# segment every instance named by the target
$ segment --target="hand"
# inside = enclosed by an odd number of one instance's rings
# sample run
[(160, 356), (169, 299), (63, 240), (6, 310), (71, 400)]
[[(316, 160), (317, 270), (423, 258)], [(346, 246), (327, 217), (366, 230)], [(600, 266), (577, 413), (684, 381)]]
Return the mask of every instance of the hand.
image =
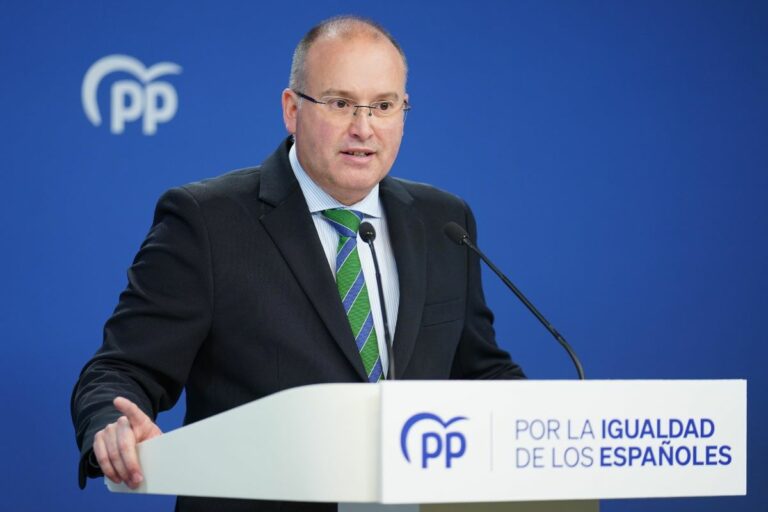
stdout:
[(136, 489), (143, 480), (143, 476), (139, 462), (136, 447), (138, 443), (158, 436), (162, 433), (158, 426), (134, 403), (124, 397), (116, 397), (113, 402), (114, 406), (123, 414), (116, 422), (110, 424), (95, 434), (93, 448), (95, 456), (104, 475), (117, 484), (124, 482), (132, 489)]

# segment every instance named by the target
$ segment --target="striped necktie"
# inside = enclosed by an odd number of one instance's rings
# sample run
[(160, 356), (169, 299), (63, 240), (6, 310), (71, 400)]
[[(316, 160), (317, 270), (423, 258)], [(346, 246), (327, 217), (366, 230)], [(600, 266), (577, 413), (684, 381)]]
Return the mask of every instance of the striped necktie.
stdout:
[(379, 356), (378, 343), (368, 294), (357, 248), (357, 233), (363, 217), (362, 213), (346, 209), (331, 209), (322, 211), (323, 216), (335, 229), (339, 235), (339, 240), (336, 258), (336, 277), (337, 287), (369, 381), (376, 382), (383, 378), (382, 364)]

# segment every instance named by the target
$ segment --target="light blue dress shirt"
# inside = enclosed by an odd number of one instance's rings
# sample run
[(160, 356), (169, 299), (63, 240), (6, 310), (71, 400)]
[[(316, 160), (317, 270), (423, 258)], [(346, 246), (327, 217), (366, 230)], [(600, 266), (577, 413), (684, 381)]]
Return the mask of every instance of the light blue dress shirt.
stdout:
[[(374, 244), (380, 268), (384, 298), (387, 312), (390, 335), (394, 337), (399, 304), (399, 284), (397, 270), (386, 219), (379, 196), (379, 188), (378, 183), (366, 197), (356, 204), (349, 206), (344, 205), (329, 195), (308, 176), (299, 162), (294, 145), (288, 153), (291, 166), (305, 198), (332, 273), (335, 277), (335, 263), (339, 236), (335, 229), (322, 216), (322, 210), (337, 208), (346, 208), (362, 212), (369, 223), (374, 227), (376, 234)], [(383, 326), (383, 320), (375, 275), (375, 269), (370, 249), (358, 236), (357, 241), (358, 251), (367, 288), (377, 336), (382, 366), (385, 376), (388, 369), (388, 358)]]

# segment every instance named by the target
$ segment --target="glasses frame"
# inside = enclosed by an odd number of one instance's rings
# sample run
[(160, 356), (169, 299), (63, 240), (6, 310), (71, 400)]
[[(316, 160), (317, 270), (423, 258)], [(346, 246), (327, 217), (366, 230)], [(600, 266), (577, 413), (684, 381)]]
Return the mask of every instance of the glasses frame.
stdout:
[[(318, 100), (306, 94), (294, 89), (291, 89), (296, 95), (315, 104), (322, 105), (327, 105), (328, 102)], [(374, 109), (379, 109), (379, 107), (372, 105), (360, 105), (352, 104), (353, 112), (353, 116), (357, 116), (358, 109), (363, 108), (369, 109), (368, 117), (372, 117)], [(404, 121), (407, 116), (407, 114), (413, 107), (404, 99), (401, 110), (403, 113)], [(346, 99), (345, 97), (340, 99)]]

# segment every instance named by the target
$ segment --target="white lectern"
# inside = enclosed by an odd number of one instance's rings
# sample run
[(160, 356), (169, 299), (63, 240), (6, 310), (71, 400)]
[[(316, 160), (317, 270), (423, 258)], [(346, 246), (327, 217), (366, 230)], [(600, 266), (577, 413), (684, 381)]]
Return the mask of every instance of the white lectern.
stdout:
[(122, 492), (342, 503), (341, 509), (373, 510), (376, 505), (421, 504), (421, 510), (598, 510), (598, 498), (623, 498), (740, 495), (746, 494), (746, 380), (648, 381), (402, 381), (374, 384), (327, 384), (290, 389), (162, 435), (138, 446), (145, 480), (136, 491), (107, 481), (110, 490)]

